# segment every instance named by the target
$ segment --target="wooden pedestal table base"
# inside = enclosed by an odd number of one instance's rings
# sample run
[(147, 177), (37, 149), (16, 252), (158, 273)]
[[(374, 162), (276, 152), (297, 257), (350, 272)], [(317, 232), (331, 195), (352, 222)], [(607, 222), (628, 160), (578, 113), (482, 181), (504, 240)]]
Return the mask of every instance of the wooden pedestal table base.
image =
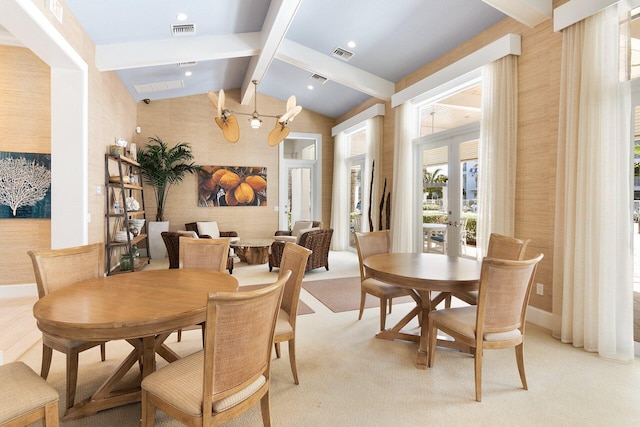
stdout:
[(241, 261), (251, 265), (268, 263), (269, 249), (273, 241), (270, 239), (245, 239), (231, 244)]
[[(232, 292), (238, 290), (238, 282), (233, 276), (220, 272), (205, 270), (169, 269), (135, 272), (92, 279), (53, 292), (37, 301), (33, 310), (39, 328), (44, 332), (72, 340), (101, 341), (124, 339), (133, 346), (132, 350), (108, 379), (87, 399), (77, 403), (65, 412), (63, 419), (68, 420), (92, 415), (102, 410), (140, 401), (141, 396), (140, 381), (155, 370), (155, 354), (159, 355), (169, 362), (176, 361), (180, 357), (163, 343), (173, 331), (205, 322), (208, 292)], [(123, 377), (137, 363), (141, 363), (141, 373), (136, 384), (123, 389), (115, 389)], [(132, 420), (132, 424), (137, 424), (138, 420)]]
[[(413, 289), (420, 295), (422, 305), (415, 307), (392, 328), (379, 332), (375, 337), (390, 340), (400, 339), (419, 343), (416, 366), (420, 369), (426, 369), (429, 332), (428, 325), (428, 316), (432, 309), (454, 291), (469, 291), (478, 289), (482, 262), (469, 259), (436, 254), (413, 253), (374, 254), (363, 261), (368, 276), (397, 286)], [(416, 316), (422, 316), (420, 335), (403, 332), (402, 329)], [(443, 340), (438, 340), (438, 344), (463, 350), (468, 350), (451, 341)], [(440, 292), (431, 300), (431, 293), (435, 291)]]

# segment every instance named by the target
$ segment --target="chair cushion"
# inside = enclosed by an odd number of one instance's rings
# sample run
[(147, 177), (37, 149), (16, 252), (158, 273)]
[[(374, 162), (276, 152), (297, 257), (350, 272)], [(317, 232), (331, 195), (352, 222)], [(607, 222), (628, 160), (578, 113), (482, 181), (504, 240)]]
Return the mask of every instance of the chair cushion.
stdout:
[(218, 225), (216, 221), (210, 221), (208, 222), (197, 222), (198, 234), (201, 235), (207, 235), (213, 238), (220, 238), (220, 233)]
[[(469, 338), (475, 338), (477, 306), (470, 306), (466, 307), (461, 307), (432, 311), (429, 316), (436, 322), (445, 325), (455, 331)], [(491, 342), (508, 341), (519, 338), (522, 335), (519, 329), (509, 331), (501, 332), (485, 333), (483, 339)]]
[(293, 226), (291, 232), (291, 236), (296, 236), (301, 233), (301, 230), (306, 229), (312, 227), (312, 221), (296, 221)]
[(297, 243), (298, 239), (298, 236), (293, 236), (281, 235), (277, 235), (279, 236), (274, 236), (274, 240), (277, 240), (285, 242), (290, 242)]
[(198, 233), (197, 233), (194, 231), (189, 231), (179, 230), (176, 232), (182, 236), (193, 238), (199, 238)]
[(50, 385), (23, 362), (13, 362), (0, 366), (0, 404), (0, 424), (38, 408), (43, 407), (49, 403), (58, 401), (59, 397), (58, 393), (55, 388)]
[(368, 278), (361, 282), (361, 286), (366, 292), (379, 298), (384, 296), (385, 297), (390, 298), (407, 295), (409, 294), (409, 290), (404, 288), (392, 285), (372, 278)]
[(444, 242), (444, 235), (442, 235), (438, 234), (440, 235), (435, 235), (431, 236), (431, 240), (439, 242)]
[[(150, 392), (171, 405), (192, 416), (202, 415), (202, 395), (204, 360), (204, 349), (190, 355), (171, 363), (148, 376), (142, 382), (142, 388)], [(257, 380), (239, 392), (213, 403), (213, 410), (218, 413), (241, 402), (256, 392), (266, 381), (265, 376), (260, 376)]]
[(288, 313), (281, 309), (279, 311), (275, 329), (275, 335), (280, 335), (290, 333), (294, 331), (291, 326), (289, 317)]

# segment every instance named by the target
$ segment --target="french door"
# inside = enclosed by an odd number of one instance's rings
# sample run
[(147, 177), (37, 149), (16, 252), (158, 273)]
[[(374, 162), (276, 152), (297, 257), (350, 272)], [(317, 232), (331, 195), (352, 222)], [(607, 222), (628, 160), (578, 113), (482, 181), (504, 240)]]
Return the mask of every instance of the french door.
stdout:
[(354, 231), (362, 231), (363, 217), (363, 200), (365, 196), (363, 182), (363, 178), (365, 155), (361, 155), (352, 157), (347, 160), (348, 168), (348, 195), (349, 217), (348, 221), (349, 227), (349, 248), (354, 249), (356, 248)]
[(474, 231), (476, 226), (467, 225), (470, 221), (473, 225), (477, 219), (477, 184), (479, 123), (471, 124), (421, 137), (416, 140), (415, 169), (419, 175), (415, 178), (422, 184), (416, 186), (419, 192), (419, 209), (420, 229), (427, 233), (433, 233), (432, 228), (422, 226), (422, 224), (440, 223), (447, 225), (443, 233), (423, 236), (424, 242), (423, 247), (425, 251), (433, 250), (453, 256), (472, 255), (466, 246), (470, 237), (466, 231), (471, 227)]
[(291, 133), (280, 146), (279, 212), (279, 229), (290, 229), (297, 220), (321, 220), (321, 172), (320, 168), (321, 136), (315, 134)]

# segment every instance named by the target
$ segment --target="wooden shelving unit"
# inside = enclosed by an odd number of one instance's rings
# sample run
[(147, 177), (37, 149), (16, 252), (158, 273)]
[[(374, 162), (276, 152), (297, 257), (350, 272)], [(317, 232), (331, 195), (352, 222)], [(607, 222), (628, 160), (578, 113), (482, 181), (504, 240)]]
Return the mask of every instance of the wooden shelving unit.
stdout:
[[(149, 257), (134, 257), (133, 245), (143, 243), (145, 248), (149, 248), (146, 217), (144, 205), (144, 193), (143, 182), (140, 170), (140, 164), (126, 156), (105, 154), (105, 197), (106, 233), (105, 242), (106, 273), (109, 275), (140, 270), (149, 263)], [(126, 241), (115, 241), (117, 231), (131, 230), (131, 219), (146, 219), (138, 235), (134, 236), (130, 233), (126, 233)], [(127, 197), (132, 197), (140, 204), (140, 209), (134, 211), (128, 209), (126, 201)], [(120, 260), (122, 255), (128, 255), (130, 260), (129, 268), (121, 267)], [(134, 182), (130, 182), (133, 178)]]

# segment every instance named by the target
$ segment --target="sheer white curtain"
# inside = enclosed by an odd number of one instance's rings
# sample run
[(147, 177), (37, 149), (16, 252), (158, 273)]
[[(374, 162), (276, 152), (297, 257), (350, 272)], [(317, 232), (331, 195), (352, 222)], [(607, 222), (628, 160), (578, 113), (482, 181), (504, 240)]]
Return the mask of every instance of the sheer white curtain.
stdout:
[(477, 238), (478, 259), (482, 258), (486, 252), (490, 233), (494, 232), (510, 236), (514, 236), (516, 162), (517, 146), (517, 93), (518, 89), (517, 74), (517, 56), (509, 55), (483, 66), (482, 109), (479, 148), (479, 176)]
[(553, 335), (568, 343), (608, 358), (627, 361), (633, 359), (632, 254), (631, 182), (630, 113), (628, 85), (619, 83), (618, 73), (619, 19), (615, 5), (564, 30), (563, 36), (558, 153), (553, 308)]
[(334, 157), (333, 180), (331, 227), (334, 231), (332, 238), (332, 250), (347, 250), (349, 246), (348, 198), (346, 193), (348, 186), (348, 177), (346, 163), (347, 137), (344, 132), (339, 132), (334, 139)]
[[(380, 178), (381, 174), (382, 166), (379, 160), (381, 147), (383, 122), (382, 116), (376, 116), (366, 121), (366, 131), (367, 149), (365, 159), (365, 165), (363, 181), (364, 185), (363, 192), (366, 196), (362, 202), (362, 228), (365, 232), (370, 230), (369, 223), (369, 207), (371, 204), (371, 218), (374, 231), (378, 230), (379, 201), (381, 196), (381, 182)], [(371, 176), (372, 167), (374, 167), (373, 186), (371, 186)]]
[(412, 152), (412, 140), (417, 132), (412, 130), (416, 127), (414, 120), (414, 109), (409, 101), (395, 108), (394, 163), (394, 177), (391, 194), (391, 220), (392, 252), (407, 252), (422, 251), (422, 230), (417, 229), (415, 216), (417, 212), (415, 202), (414, 182)]

